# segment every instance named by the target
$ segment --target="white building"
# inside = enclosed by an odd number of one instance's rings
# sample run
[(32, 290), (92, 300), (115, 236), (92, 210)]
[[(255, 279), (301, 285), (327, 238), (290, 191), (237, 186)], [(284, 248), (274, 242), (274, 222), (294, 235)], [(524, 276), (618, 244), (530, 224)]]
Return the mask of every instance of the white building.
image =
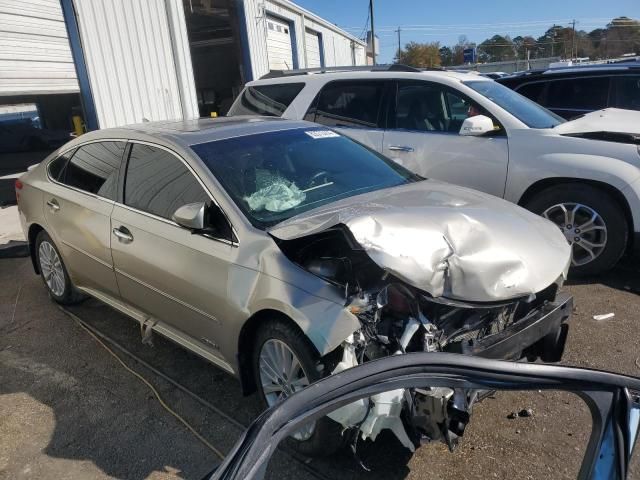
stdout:
[(0, 0), (0, 105), (33, 103), (39, 107), (41, 121), (50, 128), (61, 127), (61, 117), (70, 124), (70, 115), (81, 113), (88, 128), (104, 128), (144, 121), (165, 120), (224, 114), (244, 83), (274, 70), (366, 64), (365, 43), (325, 20), (287, 0), (36, 0)]

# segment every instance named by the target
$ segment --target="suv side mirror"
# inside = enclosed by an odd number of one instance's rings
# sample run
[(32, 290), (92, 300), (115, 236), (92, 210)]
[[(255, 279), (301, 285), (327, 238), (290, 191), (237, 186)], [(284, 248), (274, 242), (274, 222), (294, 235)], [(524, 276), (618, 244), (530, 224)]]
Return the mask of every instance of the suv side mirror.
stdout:
[(492, 120), (488, 117), (484, 115), (478, 115), (466, 118), (463, 122), (459, 132), (460, 135), (467, 136), (479, 136), (494, 131), (494, 125)]

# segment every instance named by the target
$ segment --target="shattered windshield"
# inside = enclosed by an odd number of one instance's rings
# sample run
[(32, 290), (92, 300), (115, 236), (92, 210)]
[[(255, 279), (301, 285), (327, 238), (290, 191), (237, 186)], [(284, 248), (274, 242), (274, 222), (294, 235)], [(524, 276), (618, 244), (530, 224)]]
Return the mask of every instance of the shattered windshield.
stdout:
[(215, 176), (253, 225), (259, 228), (266, 228), (302, 212), (340, 199), (413, 181), (419, 178), (407, 170), (364, 146), (328, 129), (315, 127), (303, 129), (295, 129), (244, 136), (195, 145), (191, 147)]
[(466, 85), (490, 100), (513, 115), (530, 128), (552, 128), (560, 124), (566, 121), (557, 115), (534, 102), (514, 91), (494, 81), (478, 80), (462, 82)]

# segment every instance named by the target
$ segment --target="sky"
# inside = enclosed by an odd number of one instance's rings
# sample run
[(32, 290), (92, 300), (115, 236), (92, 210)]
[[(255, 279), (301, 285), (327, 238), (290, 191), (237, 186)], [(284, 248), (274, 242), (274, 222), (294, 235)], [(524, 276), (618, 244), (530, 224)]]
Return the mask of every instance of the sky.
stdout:
[[(515, 36), (524, 35), (541, 36), (552, 24), (567, 25), (575, 18), (577, 29), (589, 31), (603, 26), (612, 18), (623, 16), (640, 19), (640, 0), (501, 0), (495, 1), (461, 0), (438, 2), (431, 0), (374, 0), (374, 26), (381, 45), (378, 63), (391, 63), (399, 45), (396, 30), (400, 25), (402, 46), (409, 41), (426, 42), (439, 41), (441, 45), (454, 45), (460, 35), (466, 35), (470, 41), (478, 43), (496, 34)], [(359, 37), (365, 26), (369, 0), (293, 0), (294, 2)]]

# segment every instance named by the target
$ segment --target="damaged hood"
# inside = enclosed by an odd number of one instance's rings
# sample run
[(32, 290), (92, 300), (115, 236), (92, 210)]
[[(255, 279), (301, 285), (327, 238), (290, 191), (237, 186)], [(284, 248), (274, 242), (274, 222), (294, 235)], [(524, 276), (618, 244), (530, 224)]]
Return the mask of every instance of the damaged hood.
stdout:
[(629, 110), (613, 108), (609, 108), (588, 113), (574, 120), (568, 121), (553, 128), (554, 131), (563, 135), (574, 135), (583, 133), (602, 132), (616, 133), (632, 135), (640, 135), (640, 111)]
[(376, 264), (411, 285), (432, 295), (477, 302), (505, 300), (541, 291), (567, 272), (572, 251), (560, 230), (552, 223), (515, 205), (493, 196), (465, 188), (430, 180), (427, 180), (351, 197), (296, 216), (271, 228), (268, 232), (277, 239), (286, 240), (309, 236), (340, 224), (346, 226), (354, 238)]

